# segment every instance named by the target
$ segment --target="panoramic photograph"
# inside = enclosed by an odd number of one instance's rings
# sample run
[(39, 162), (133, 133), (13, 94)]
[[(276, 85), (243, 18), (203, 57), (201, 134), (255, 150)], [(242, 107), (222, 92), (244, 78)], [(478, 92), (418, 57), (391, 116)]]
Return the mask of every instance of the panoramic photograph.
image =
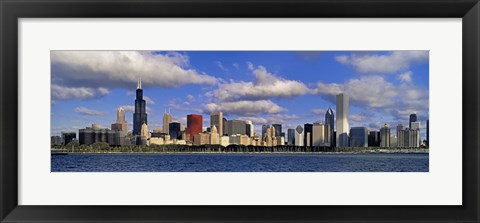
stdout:
[(380, 51), (121, 51), (94, 51), (56, 50), (50, 52), (51, 70), (51, 117), (50, 136), (51, 172), (429, 172), (429, 51), (422, 50)]

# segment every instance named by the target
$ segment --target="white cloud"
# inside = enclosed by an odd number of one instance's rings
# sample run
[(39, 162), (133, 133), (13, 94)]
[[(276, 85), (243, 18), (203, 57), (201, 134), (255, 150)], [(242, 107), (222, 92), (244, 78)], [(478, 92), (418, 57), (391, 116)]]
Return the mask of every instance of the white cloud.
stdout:
[[(135, 112), (135, 106), (131, 105), (121, 105), (123, 106), (119, 106), (121, 107), (127, 112), (133, 112), (131, 113)], [(146, 110), (148, 114), (149, 113), (152, 112), (152, 108), (151, 110), (149, 106), (146, 106)]]
[(185, 97), (190, 101), (194, 101), (195, 99), (193, 95), (189, 94)]
[(397, 79), (404, 83), (412, 83), (412, 74), (414, 74), (410, 71), (408, 71), (403, 73), (402, 73), (397, 76)]
[(76, 112), (83, 115), (98, 116), (103, 115), (103, 113), (102, 112), (91, 109), (90, 109), (83, 107), (77, 107), (73, 110)]
[(298, 116), (294, 114), (269, 114), (263, 117), (247, 116), (237, 118), (237, 119), (244, 120), (248, 120), (252, 121), (252, 123), (256, 125), (263, 124), (282, 124), (290, 120), (294, 120), (298, 119)]
[(367, 120), (367, 117), (363, 115), (357, 114), (351, 114), (353, 115), (349, 115), (349, 120), (353, 121), (354, 122), (363, 122)]
[(279, 113), (287, 110), (268, 100), (259, 100), (255, 101), (238, 101), (234, 102), (208, 103), (203, 106), (204, 113), (209, 113), (217, 111), (221, 111), (226, 114), (245, 115), (250, 116), (248, 115), (270, 114), (274, 114)]
[(396, 103), (395, 99), (400, 93), (392, 83), (388, 82), (381, 76), (364, 76), (357, 79), (351, 79), (343, 84), (338, 84), (334, 83), (328, 84), (322, 82), (318, 82), (317, 85), (316, 93), (323, 96), (328, 100), (335, 104), (335, 96), (340, 93), (345, 93), (349, 95), (350, 103), (358, 106), (370, 108), (382, 108), (391, 106)]
[(359, 53), (352, 53), (350, 56), (344, 55), (337, 56), (336, 59), (339, 63), (352, 66), (357, 72), (365, 74), (388, 74), (406, 70), (410, 68), (413, 63), (420, 63), (427, 62), (429, 57), (429, 51), (392, 51), (387, 54), (383, 55), (379, 54)]
[(159, 54), (148, 51), (51, 51), (52, 77), (55, 83), (67, 86), (80, 86), (116, 88), (123, 87), (129, 89), (136, 87), (137, 79), (142, 79), (143, 86), (171, 87), (176, 87), (187, 84), (207, 84), (211, 85), (217, 82), (216, 78), (197, 71), (189, 67), (189, 58), (185, 55), (177, 53), (171, 53)]
[(265, 67), (261, 66), (255, 67), (250, 63), (247, 65), (254, 75), (255, 77), (254, 82), (246, 82), (242, 81), (238, 82), (231, 81), (231, 83), (221, 84), (218, 89), (207, 94), (209, 96), (213, 96), (216, 100), (221, 101), (257, 100), (276, 98), (289, 98), (304, 95), (311, 92), (311, 91), (306, 85), (299, 81), (285, 79), (268, 72)]
[[(370, 75), (368, 76), (363, 76), (359, 78), (351, 79), (342, 84), (334, 83), (328, 84), (320, 82), (317, 85), (316, 93), (335, 104), (335, 96), (340, 93), (345, 93), (349, 95), (350, 105), (359, 107), (367, 111), (371, 109), (375, 109), (383, 114), (378, 115), (391, 118), (394, 120), (405, 122), (411, 113), (416, 113), (422, 120), (428, 117), (429, 102), (428, 97), (428, 89), (425, 89), (412, 83), (402, 83), (398, 85), (394, 85), (381, 76)], [(371, 121), (364, 115), (350, 115), (349, 117), (352, 121), (363, 122)]]
[(146, 102), (148, 104), (155, 104), (155, 101), (152, 99), (146, 96), (143, 96), (143, 98)]
[(326, 111), (325, 109), (319, 108), (318, 109), (314, 109), (311, 111), (313, 114), (320, 115), (325, 115)]
[(134, 112), (135, 111), (135, 107), (132, 105), (121, 105), (123, 106), (119, 106), (121, 107), (126, 111), (130, 112)]
[(216, 64), (218, 68), (224, 72), (228, 72), (228, 69), (224, 67), (222, 63), (219, 61), (215, 61), (214, 63)]
[(232, 65), (235, 69), (239, 70), (240, 68), (238, 63), (233, 63)]
[(108, 94), (110, 94), (108, 90), (104, 88), (100, 88), (96, 89), (94, 88), (80, 87), (70, 87), (60, 86), (52, 83), (51, 88), (51, 95), (53, 100), (79, 99), (89, 99), (94, 98)]

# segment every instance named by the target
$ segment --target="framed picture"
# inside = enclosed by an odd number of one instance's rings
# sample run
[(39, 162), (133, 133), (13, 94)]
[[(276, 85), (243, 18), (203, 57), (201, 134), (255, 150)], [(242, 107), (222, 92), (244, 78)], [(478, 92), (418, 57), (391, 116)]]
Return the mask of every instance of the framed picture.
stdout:
[(371, 221), (426, 222), (478, 222), (479, 198), (478, 107), (479, 1), (374, 1), (270, 1), (266, 2), (206, 1), (54, 1), (1, 2), (2, 25), (0, 143), (1, 190), (0, 215), (1, 222), (72, 222), (113, 221), (117, 222), (246, 221), (274, 222), (278, 221), (359, 222)]

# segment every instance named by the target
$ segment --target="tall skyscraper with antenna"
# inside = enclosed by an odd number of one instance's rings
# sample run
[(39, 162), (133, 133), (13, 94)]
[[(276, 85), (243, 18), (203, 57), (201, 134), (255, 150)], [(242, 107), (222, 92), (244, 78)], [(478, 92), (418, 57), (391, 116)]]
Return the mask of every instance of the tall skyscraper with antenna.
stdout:
[(141, 80), (138, 80), (136, 92), (135, 107), (135, 111), (133, 114), (133, 135), (140, 135), (141, 127), (143, 123), (148, 124), (147, 119), (146, 106), (146, 102), (143, 98), (143, 91), (141, 83)]

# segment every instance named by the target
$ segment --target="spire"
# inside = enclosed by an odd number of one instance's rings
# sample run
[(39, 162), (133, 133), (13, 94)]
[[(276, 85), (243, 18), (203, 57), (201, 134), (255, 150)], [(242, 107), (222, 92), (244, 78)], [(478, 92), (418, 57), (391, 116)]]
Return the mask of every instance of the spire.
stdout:
[(141, 79), (139, 79), (137, 85), (137, 89), (142, 89), (141, 83)]

